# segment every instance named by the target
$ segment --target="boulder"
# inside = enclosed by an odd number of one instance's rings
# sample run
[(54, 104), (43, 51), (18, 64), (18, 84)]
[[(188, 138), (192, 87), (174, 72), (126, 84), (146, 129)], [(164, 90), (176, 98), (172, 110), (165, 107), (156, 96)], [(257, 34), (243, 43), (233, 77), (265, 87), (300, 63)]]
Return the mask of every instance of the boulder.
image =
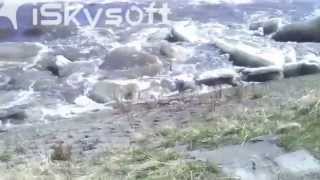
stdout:
[(198, 31), (198, 30), (195, 26), (191, 26), (188, 24), (179, 24), (172, 27), (171, 31), (168, 35), (165, 40), (172, 43), (179, 42), (195, 42), (200, 40), (200, 39), (197, 33)]
[(14, 124), (19, 124), (24, 123), (24, 121), (27, 117), (27, 115), (24, 110), (12, 108), (13, 109), (0, 110), (0, 120), (2, 123), (3, 124), (11, 123)]
[(272, 38), (277, 41), (284, 42), (320, 42), (320, 19), (319, 17), (312, 20), (304, 22), (300, 22), (291, 24), (285, 26), (276, 33), (274, 34)]
[(11, 42), (7, 42), (5, 43), (0, 43), (0, 62), (1, 62), (5, 64), (27, 64), (27, 66), (31, 66), (38, 61), (40, 61), (42, 57), (47, 51), (46, 47), (43, 45), (39, 43), (21, 43)]
[(11, 81), (11, 77), (7, 76), (6, 74), (0, 73), (0, 89), (7, 89), (9, 85), (9, 84)]
[(298, 180), (303, 179), (307, 179), (314, 180), (319, 179), (320, 175), (320, 164), (319, 160), (318, 160), (308, 152), (304, 150), (300, 150), (292, 153), (285, 154), (276, 158), (274, 161), (278, 165), (280, 169), (280, 173), (278, 178), (283, 179)]
[(249, 29), (252, 30), (260, 30), (258, 29), (262, 28), (263, 32), (264, 35), (268, 35), (277, 32), (280, 27), (281, 23), (281, 19), (273, 18), (271, 19), (267, 19), (269, 20), (255, 22), (251, 24), (250, 25)]
[(120, 102), (122, 102), (126, 100), (134, 100), (138, 99), (139, 93), (139, 87), (138, 83), (131, 81), (116, 81), (107, 80), (96, 83), (89, 94), (90, 98), (99, 103), (105, 103), (113, 101)]
[(55, 77), (50, 73), (46, 71), (42, 71), (32, 70), (25, 71), (21, 70), (17, 70), (15, 75), (11, 76), (10, 87), (12, 89), (20, 89), (27, 90), (32, 87), (34, 91), (42, 91), (49, 90), (56, 86), (57, 82), (57, 78)]
[(166, 40), (170, 36), (171, 32), (171, 29), (169, 28), (162, 28), (153, 33), (148, 37), (148, 41), (151, 42), (158, 42)]
[(275, 173), (277, 169), (276, 165), (273, 161), (273, 159), (283, 154), (283, 150), (279, 147), (272, 141), (259, 141), (255, 143), (245, 143), (237, 145), (226, 146), (212, 150), (198, 150), (190, 152), (190, 156), (196, 158), (194, 159), (217, 164), (219, 164), (222, 173), (229, 177), (236, 177), (230, 179), (253, 180), (277, 180), (277, 173)]
[(187, 91), (192, 91), (196, 90), (197, 86), (195, 79), (193, 74), (181, 74), (174, 77), (173, 76), (175, 87), (175, 91), (178, 91), (180, 93)]
[(79, 61), (73, 62), (69, 60), (63, 56), (59, 55), (60, 56), (57, 56), (56, 64), (57, 72), (56, 72), (59, 76), (60, 77), (67, 77), (75, 73), (90, 74), (91, 74), (97, 71), (98, 69), (98, 62), (83, 61)]
[(234, 64), (238, 66), (252, 67), (275, 66), (273, 65), (282, 66), (285, 64), (286, 59), (282, 51), (274, 48), (266, 49), (262, 49), (256, 48), (252, 46), (247, 45), (238, 41), (234, 41), (234, 42), (215, 38), (213, 41), (214, 45), (220, 49), (224, 52), (230, 54), (230, 59)]
[(168, 43), (162, 43), (160, 46), (160, 55), (164, 56), (166, 58), (171, 62), (183, 62), (187, 60), (187, 54), (185, 49), (179, 46)]
[(179, 79), (175, 81), (176, 88), (179, 92), (180, 93), (184, 92), (188, 90), (194, 91), (196, 88), (196, 82), (192, 80), (185, 80)]
[(301, 75), (308, 75), (320, 73), (320, 62), (304, 62), (301, 67)]
[(284, 65), (284, 77), (287, 78), (301, 76), (302, 74), (302, 70), (303, 62), (299, 62), (297, 63), (289, 63)]
[(287, 78), (300, 76), (307, 75), (316, 74), (320, 73), (320, 62), (310, 61), (300, 61), (302, 62), (293, 63), (289, 63), (284, 66), (284, 77)]
[(136, 50), (135, 48), (129, 47), (121, 47), (113, 50), (109, 53), (105, 59), (104, 63), (100, 66), (101, 69), (107, 71), (119, 71), (123, 72), (124, 75), (140, 77), (138, 76), (153, 76), (159, 74), (162, 69), (163, 65), (159, 59), (158, 58), (158, 57), (148, 53)]
[(245, 69), (241, 72), (243, 80), (249, 82), (265, 82), (275, 80), (279, 80), (283, 78), (283, 68), (276, 66), (268, 66), (270, 67), (253, 68), (249, 68)]
[(235, 70), (231, 69), (217, 69), (219, 70), (208, 71), (201, 74), (196, 79), (196, 83), (199, 85), (213, 86), (222, 85), (228, 85), (237, 86), (238, 82), (237, 81), (239, 77), (238, 73)]
[(172, 28), (170, 33), (166, 38), (167, 41), (175, 43), (173, 42), (190, 42), (190, 41), (187, 36), (184, 35), (180, 32), (173, 28)]
[(175, 81), (168, 79), (162, 79), (160, 83), (162, 88), (168, 90), (172, 92), (177, 90), (176, 84)]

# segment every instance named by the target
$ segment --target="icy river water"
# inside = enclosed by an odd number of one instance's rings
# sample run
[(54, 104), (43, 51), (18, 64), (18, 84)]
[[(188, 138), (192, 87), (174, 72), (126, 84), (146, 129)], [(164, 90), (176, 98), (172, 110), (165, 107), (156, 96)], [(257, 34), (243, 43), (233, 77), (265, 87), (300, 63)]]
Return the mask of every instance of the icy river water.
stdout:
[[(72, 26), (38, 27), (32, 26), (32, 9), (40, 6), (26, 2), (20, 1), (17, 16), (18, 30), (14, 30), (8, 18), (8, 12), (3, 9), (14, 6), (5, 6), (9, 3), (4, 0), (0, 15), (0, 63), (0, 118), (3, 128), (19, 125), (29, 125), (35, 123), (46, 123), (60, 119), (65, 119), (101, 109), (111, 109), (110, 102), (122, 100), (118, 98), (130, 99), (131, 93), (120, 94), (125, 91), (121, 85), (131, 84), (131, 88), (138, 89), (140, 96), (139, 100), (157, 99), (178, 93), (167, 84), (177, 79), (191, 79), (205, 71), (221, 69), (225, 71), (234, 67), (225, 54), (221, 54), (217, 48), (210, 44), (213, 37), (222, 37), (245, 42), (262, 49), (273, 48), (279, 48), (284, 51), (295, 48), (297, 60), (310, 51), (318, 55), (317, 45), (313, 42), (300, 45), (292, 43), (280, 43), (272, 41), (269, 37), (255, 35), (256, 32), (249, 30), (249, 24), (255, 21), (273, 18), (280, 18), (284, 24), (310, 19), (320, 14), (318, 1), (296, 0), (245, 0), (170, 0), (157, 1), (157, 6), (167, 2), (171, 11), (168, 24), (142, 24), (135, 26), (122, 25), (117, 27), (103, 26), (92, 28), (85, 26), (78, 27)], [(142, 51), (157, 57), (157, 63), (161, 64), (161, 69), (148, 69), (148, 73), (141, 73), (146, 69), (132, 68), (128, 65), (125, 70), (117, 71), (110, 69), (101, 68), (109, 59), (126, 57), (127, 50), (124, 54), (119, 53), (112, 54), (113, 49), (126, 46), (135, 48), (134, 55), (136, 51)], [(116, 1), (106, 0), (108, 1), (86, 2), (84, 6), (92, 12), (103, 6), (112, 7), (128, 8), (134, 5), (144, 7), (149, 5), (152, 1), (134, 1), (130, 0)], [(176, 27), (191, 41), (169, 44), (163, 41), (165, 36), (172, 27)], [(100, 85), (106, 88), (108, 98), (96, 97), (101, 94), (97, 83), (108, 81), (107, 85)], [(81, 14), (77, 17), (81, 23), (85, 20)], [(166, 46), (174, 46), (173, 50), (168, 50)], [(199, 91), (207, 91), (206, 87)], [(98, 91), (95, 95), (92, 91)]]

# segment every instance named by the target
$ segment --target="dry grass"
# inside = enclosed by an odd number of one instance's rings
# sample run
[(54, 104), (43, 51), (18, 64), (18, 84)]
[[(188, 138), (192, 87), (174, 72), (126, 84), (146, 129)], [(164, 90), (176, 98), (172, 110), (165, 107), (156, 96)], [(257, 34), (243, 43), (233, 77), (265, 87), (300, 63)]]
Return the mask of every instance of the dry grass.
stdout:
[[(69, 152), (60, 147), (55, 151), (53, 160), (70, 160), (65, 162), (47, 160), (41, 163), (17, 167), (13, 169), (0, 171), (4, 180), (10, 179), (29, 180), (73, 179), (86, 180), (163, 180), (171, 179), (178, 180), (206, 180), (225, 179), (216, 165), (211, 163), (198, 161), (193, 160), (176, 150), (177, 145), (186, 145), (189, 150), (204, 149), (214, 149), (223, 146), (233, 144), (240, 144), (258, 136), (280, 133), (281, 145), (289, 151), (301, 149), (306, 149), (313, 153), (320, 158), (320, 102), (318, 96), (314, 96), (310, 95), (310, 97), (304, 97), (295, 103), (282, 108), (276, 112), (273, 110), (261, 110), (230, 117), (217, 116), (213, 119), (200, 120), (187, 128), (181, 129), (165, 129), (158, 132), (150, 134), (140, 141), (137, 141), (136, 148), (119, 149), (111, 150), (105, 153), (89, 162), (78, 162), (70, 161), (72, 154), (65, 156), (63, 152)], [(282, 124), (296, 123), (301, 125), (301, 128), (287, 129), (284, 131), (277, 131)], [(7, 156), (3, 156), (3, 160), (8, 160)]]

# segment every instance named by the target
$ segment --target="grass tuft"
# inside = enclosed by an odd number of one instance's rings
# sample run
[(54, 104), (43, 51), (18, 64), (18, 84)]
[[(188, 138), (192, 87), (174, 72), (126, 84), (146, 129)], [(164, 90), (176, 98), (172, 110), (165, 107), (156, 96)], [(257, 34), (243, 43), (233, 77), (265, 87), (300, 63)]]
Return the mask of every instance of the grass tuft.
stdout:
[(13, 157), (13, 155), (11, 153), (7, 152), (2, 152), (4, 153), (0, 154), (0, 161), (3, 162), (9, 162)]

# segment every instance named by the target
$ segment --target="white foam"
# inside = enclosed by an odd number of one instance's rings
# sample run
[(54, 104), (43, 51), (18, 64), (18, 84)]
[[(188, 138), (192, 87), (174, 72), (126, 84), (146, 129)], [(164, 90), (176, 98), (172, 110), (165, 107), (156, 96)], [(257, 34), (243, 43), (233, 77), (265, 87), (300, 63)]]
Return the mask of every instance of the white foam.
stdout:
[(59, 56), (56, 56), (56, 65), (59, 67), (63, 67), (73, 62), (70, 61), (70, 60), (61, 55), (57, 55)]
[(47, 107), (41, 108), (42, 116), (42, 121), (46, 122), (46, 118), (50, 117), (54, 117), (58, 116), (67, 119), (77, 117), (82, 114), (97, 110), (109, 110), (113, 109), (111, 107), (107, 107), (101, 104), (96, 103), (90, 99), (84, 96), (81, 96), (77, 98), (76, 97), (75, 104), (57, 104), (54, 108), (52, 107)]
[(237, 72), (233, 69), (224, 68), (220, 69), (219, 69), (205, 72), (201, 74), (198, 78), (199, 79), (217, 78), (222, 77), (234, 77), (238, 76)]

